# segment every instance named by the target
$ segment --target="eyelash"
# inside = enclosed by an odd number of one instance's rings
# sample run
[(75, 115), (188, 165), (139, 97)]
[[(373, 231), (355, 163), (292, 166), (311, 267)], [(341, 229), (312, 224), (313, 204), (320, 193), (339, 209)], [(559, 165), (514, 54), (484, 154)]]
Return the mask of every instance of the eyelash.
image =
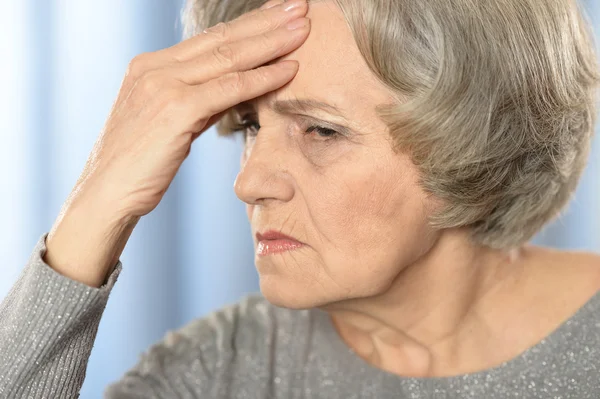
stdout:
[[(316, 131), (319, 136), (327, 140), (335, 139), (339, 137), (340, 133), (332, 129), (316, 125), (311, 125), (306, 129), (305, 134), (309, 134)], [(235, 131), (240, 131), (244, 133), (245, 137), (248, 136), (247, 129), (248, 129), (254, 126), (256, 129), (256, 134), (250, 135), (250, 137), (256, 136), (260, 127), (259, 123), (252, 120), (246, 119), (245, 121), (235, 126)]]

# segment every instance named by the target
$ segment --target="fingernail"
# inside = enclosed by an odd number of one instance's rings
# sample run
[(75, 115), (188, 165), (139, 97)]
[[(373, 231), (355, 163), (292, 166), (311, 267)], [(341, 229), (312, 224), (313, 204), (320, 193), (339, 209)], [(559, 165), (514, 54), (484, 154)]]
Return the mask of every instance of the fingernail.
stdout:
[(277, 0), (279, 1), (273, 1), (267, 2), (264, 4), (258, 9), (263, 10), (264, 10), (272, 8), (281, 4), (285, 1), (281, 0)]
[(298, 18), (286, 24), (285, 27), (289, 30), (294, 30), (302, 28), (308, 26), (309, 22), (308, 18)]
[(289, 12), (294, 10), (300, 7), (306, 3), (306, 1), (304, 0), (295, 0), (288, 3), (287, 1), (284, 5), (284, 11)]

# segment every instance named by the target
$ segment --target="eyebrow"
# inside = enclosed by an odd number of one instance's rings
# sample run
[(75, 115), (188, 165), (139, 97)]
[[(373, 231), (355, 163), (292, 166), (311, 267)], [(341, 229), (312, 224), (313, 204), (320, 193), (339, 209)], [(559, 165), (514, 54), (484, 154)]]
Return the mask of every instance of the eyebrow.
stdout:
[(271, 108), (276, 112), (280, 114), (302, 113), (306, 112), (306, 113), (317, 110), (323, 111), (341, 118), (347, 121), (344, 115), (339, 108), (327, 103), (311, 99), (291, 99), (289, 100), (277, 100), (270, 104)]
[[(325, 112), (331, 115), (338, 117), (347, 123), (350, 123), (343, 113), (340, 109), (330, 104), (312, 99), (292, 99), (288, 100), (276, 100), (269, 103), (269, 107), (275, 112), (279, 114), (302, 114), (309, 113), (316, 110)], [(253, 107), (255, 99), (238, 104), (235, 108), (240, 108)]]

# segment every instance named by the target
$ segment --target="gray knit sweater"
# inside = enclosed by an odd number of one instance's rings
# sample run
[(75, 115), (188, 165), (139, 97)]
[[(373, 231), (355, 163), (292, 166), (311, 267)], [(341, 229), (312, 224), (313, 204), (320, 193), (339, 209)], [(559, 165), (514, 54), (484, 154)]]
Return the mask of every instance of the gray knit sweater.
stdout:
[[(155, 345), (143, 354), (138, 364), (104, 392), (105, 398), (345, 398), (425, 398), (446, 399), (469, 398), (477, 399), (534, 398), (600, 398), (600, 292), (565, 323), (539, 343), (516, 358), (492, 369), (461, 376), (437, 378), (413, 378), (397, 376), (370, 366), (350, 350), (341, 340), (326, 314), (318, 310), (288, 310), (271, 305), (258, 295), (248, 297), (236, 304), (167, 334), (163, 341)], [(0, 306), (0, 398), (76, 398), (84, 379), (86, 366), (101, 316), (111, 290), (121, 269), (120, 263), (102, 288), (92, 288), (61, 276), (41, 260), (45, 249), (45, 234), (38, 243), (20, 278)]]

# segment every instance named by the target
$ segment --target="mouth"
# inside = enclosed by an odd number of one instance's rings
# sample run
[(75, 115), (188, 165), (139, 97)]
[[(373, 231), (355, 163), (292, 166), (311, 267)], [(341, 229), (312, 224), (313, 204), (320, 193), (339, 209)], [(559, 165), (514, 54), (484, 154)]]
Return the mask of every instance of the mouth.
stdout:
[(266, 256), (285, 252), (300, 248), (305, 245), (305, 244), (293, 238), (277, 231), (271, 230), (262, 233), (257, 233), (256, 238), (258, 243), (257, 248), (257, 255), (262, 256)]

